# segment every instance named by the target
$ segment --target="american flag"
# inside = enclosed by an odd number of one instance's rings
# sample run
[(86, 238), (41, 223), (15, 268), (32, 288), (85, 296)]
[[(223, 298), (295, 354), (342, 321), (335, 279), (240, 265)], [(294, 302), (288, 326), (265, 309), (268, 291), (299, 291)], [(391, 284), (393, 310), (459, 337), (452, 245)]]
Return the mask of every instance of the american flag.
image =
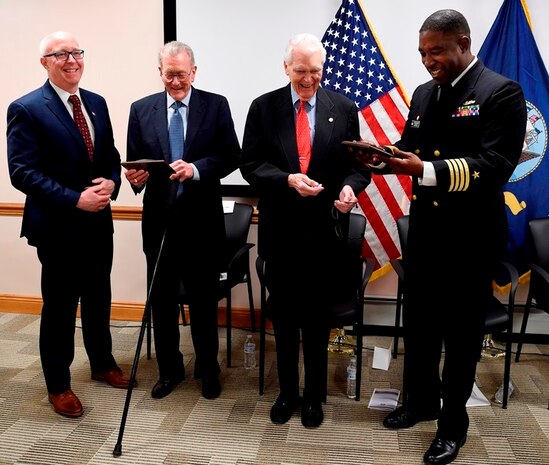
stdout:
[[(361, 137), (365, 140), (374, 140), (381, 145), (389, 145), (399, 140), (404, 127), (409, 108), (407, 101), (387, 61), (357, 0), (344, 0), (323, 37), (322, 41), (327, 51), (327, 56), (323, 72), (323, 87), (345, 95), (355, 101), (359, 114)], [(363, 248), (363, 255), (375, 259), (377, 264), (374, 277), (379, 277), (389, 269), (389, 261), (401, 255), (396, 226), (396, 219), (408, 212), (411, 192), (411, 180), (409, 176), (384, 175), (373, 175), (371, 183), (365, 191), (359, 195), (359, 204), (368, 221)]]

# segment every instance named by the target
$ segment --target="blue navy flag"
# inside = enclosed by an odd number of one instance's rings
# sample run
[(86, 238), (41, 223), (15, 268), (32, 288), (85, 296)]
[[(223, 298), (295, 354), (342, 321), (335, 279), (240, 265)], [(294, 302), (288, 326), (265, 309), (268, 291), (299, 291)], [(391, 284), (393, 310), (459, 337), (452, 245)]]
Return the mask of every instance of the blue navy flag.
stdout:
[[(355, 102), (359, 115), (361, 139), (375, 141), (381, 145), (389, 145), (399, 140), (407, 118), (409, 105), (367, 20), (358, 0), (343, 0), (341, 5), (323, 37), (322, 41), (327, 51), (326, 61), (324, 66), (322, 86), (346, 96)], [(363, 246), (363, 255), (375, 259), (376, 269), (373, 278), (379, 277), (390, 269), (389, 261), (400, 256), (400, 248), (396, 226), (396, 219), (408, 212), (411, 193), (411, 180), (409, 176), (399, 175), (374, 175), (368, 188), (358, 196), (359, 204), (368, 219)]]
[(508, 260), (517, 266), (521, 275), (528, 270), (527, 264), (531, 257), (529, 249), (528, 222), (534, 218), (547, 217), (549, 213), (549, 191), (547, 187), (549, 176), (549, 161), (546, 156), (548, 138), (546, 117), (549, 113), (549, 77), (533, 36), (526, 0), (504, 0), (496, 19), (481, 48), (478, 55), (489, 68), (520, 83), (524, 92), (527, 108), (526, 134), (522, 154), (515, 170), (505, 187), (504, 192), (508, 215), (510, 236), (508, 247)]

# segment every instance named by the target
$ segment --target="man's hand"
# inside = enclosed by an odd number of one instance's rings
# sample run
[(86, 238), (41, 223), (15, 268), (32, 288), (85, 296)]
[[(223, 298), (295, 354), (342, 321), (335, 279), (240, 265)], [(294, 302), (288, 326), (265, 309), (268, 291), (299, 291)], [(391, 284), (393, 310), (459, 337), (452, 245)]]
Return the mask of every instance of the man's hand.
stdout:
[(148, 171), (132, 169), (129, 169), (124, 172), (126, 178), (131, 184), (135, 186), (139, 186), (145, 183), (148, 179), (149, 175)]
[(111, 180), (103, 178), (97, 178), (92, 181), (93, 185), (86, 188), (81, 194), (78, 202), (76, 206), (80, 209), (85, 211), (96, 212), (102, 210), (110, 203), (111, 197), (115, 187), (115, 183)]
[(353, 189), (349, 185), (345, 185), (342, 189), (339, 195), (339, 199), (334, 201), (334, 207), (339, 211), (343, 213), (348, 213), (356, 204), (358, 200), (355, 195)]
[(423, 161), (418, 156), (411, 152), (404, 152), (395, 147), (391, 147), (395, 157), (393, 158), (388, 158), (383, 160), (391, 169), (394, 174), (404, 174), (419, 177), (423, 176)]
[(170, 176), (169, 180), (179, 180), (180, 183), (187, 179), (194, 177), (194, 171), (192, 165), (182, 160), (176, 160), (170, 164), (170, 168), (171, 166), (175, 172)]
[(317, 182), (309, 178), (306, 174), (299, 173), (295, 173), (288, 176), (288, 185), (293, 188), (303, 197), (311, 196), (315, 196), (324, 190), (323, 186)]

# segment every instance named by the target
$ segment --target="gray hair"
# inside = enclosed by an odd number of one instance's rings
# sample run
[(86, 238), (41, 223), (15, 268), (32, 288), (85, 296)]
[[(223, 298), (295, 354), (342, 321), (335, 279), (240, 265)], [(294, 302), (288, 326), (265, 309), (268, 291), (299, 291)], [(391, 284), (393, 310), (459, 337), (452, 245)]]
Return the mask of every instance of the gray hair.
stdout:
[(326, 51), (323, 45), (319, 39), (315, 35), (308, 33), (302, 33), (296, 35), (290, 39), (286, 48), (284, 56), (284, 62), (289, 65), (291, 65), (293, 61), (293, 53), (296, 48), (301, 48), (311, 53), (315, 52), (320, 51), (322, 55), (322, 63), (324, 63), (326, 58)]
[(171, 41), (162, 46), (159, 52), (159, 65), (162, 66), (162, 60), (165, 55), (175, 56), (183, 52), (187, 53), (189, 57), (191, 62), (191, 66), (195, 66), (195, 62), (194, 53), (191, 47), (184, 43), (177, 41)]

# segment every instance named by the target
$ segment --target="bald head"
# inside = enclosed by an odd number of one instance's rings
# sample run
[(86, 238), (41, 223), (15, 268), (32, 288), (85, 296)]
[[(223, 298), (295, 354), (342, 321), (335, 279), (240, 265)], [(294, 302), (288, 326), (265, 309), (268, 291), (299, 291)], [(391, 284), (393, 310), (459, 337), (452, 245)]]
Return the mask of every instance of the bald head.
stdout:
[(41, 57), (42, 56), (51, 52), (54, 51), (53, 48), (58, 41), (71, 41), (78, 42), (74, 35), (68, 32), (62, 31), (56, 31), (45, 36), (41, 41), (39, 47)]
[[(40, 61), (43, 67), (47, 70), (48, 78), (55, 85), (69, 93), (76, 93), (84, 68), (83, 50), (80, 49), (79, 42), (73, 34), (63, 31), (56, 31), (45, 36), (40, 43)], [(78, 51), (75, 58), (72, 53)], [(71, 52), (71, 53), (57, 53), (59, 52)]]

